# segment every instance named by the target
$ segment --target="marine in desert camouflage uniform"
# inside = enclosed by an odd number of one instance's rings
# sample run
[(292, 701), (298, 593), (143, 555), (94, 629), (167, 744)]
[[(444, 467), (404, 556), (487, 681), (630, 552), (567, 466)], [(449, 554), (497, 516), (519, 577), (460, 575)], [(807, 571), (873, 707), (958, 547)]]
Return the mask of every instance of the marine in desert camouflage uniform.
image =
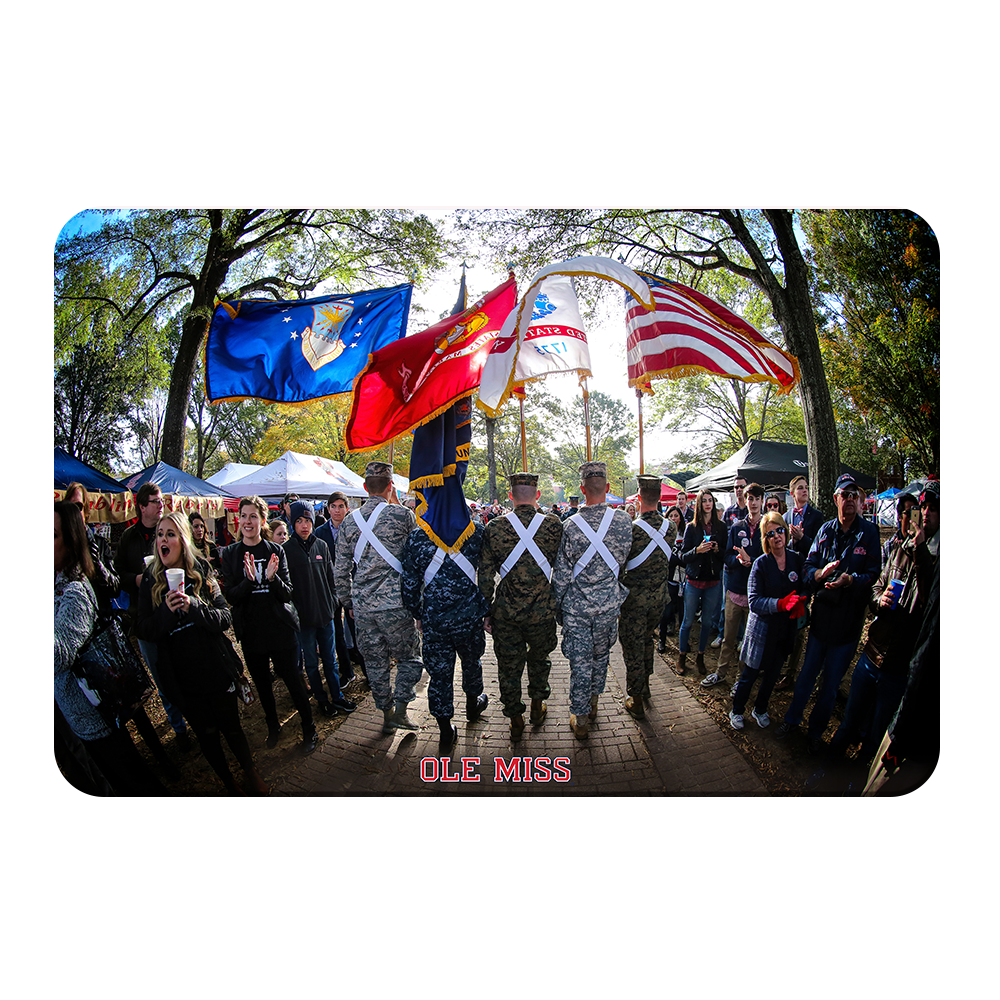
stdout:
[[(530, 719), (533, 725), (542, 724), (547, 710), (545, 699), (550, 696), (549, 675), (551, 667), (550, 653), (557, 645), (555, 603), (550, 577), (564, 528), (558, 515), (541, 513), (538, 508), (537, 475), (524, 472), (511, 475), (509, 496), (514, 506), (513, 511), (490, 522), (486, 529), (478, 576), (479, 588), (488, 605), (487, 631), (491, 632), (498, 666), (498, 677), (504, 716), (509, 717), (512, 738), (517, 739), (523, 733), (525, 705), (522, 699), (522, 676), (527, 665), (529, 698), (531, 702)], [(542, 563), (526, 544), (520, 547), (521, 534), (530, 535), (542, 558)], [(511, 566), (510, 560), (519, 545), (521, 550)], [(516, 519), (522, 530), (516, 528), (512, 519)], [(495, 579), (498, 574), (502, 577), (496, 586)]]
[[(401, 559), (407, 538), (417, 525), (414, 511), (397, 503), (392, 480), (392, 466), (382, 462), (369, 462), (365, 471), (365, 486), (370, 498), (342, 521), (336, 545), (335, 578), (339, 603), (355, 618), (359, 650), (364, 658), (374, 702), (384, 715), (383, 732), (392, 733), (396, 728), (414, 730), (420, 728), (407, 717), (407, 706), (415, 697), (415, 688), (423, 669), (420, 651), (420, 640), (413, 617), (403, 605), (401, 595)], [(378, 543), (363, 542), (358, 516), (364, 521)], [(390, 685), (390, 658), (398, 660), (394, 693)]]
[(627, 592), (618, 577), (631, 548), (632, 524), (624, 510), (614, 510), (605, 504), (608, 487), (605, 462), (587, 462), (580, 466), (581, 488), (587, 505), (563, 523), (563, 535), (554, 568), (552, 583), (558, 612), (562, 615), (562, 650), (570, 662), (570, 725), (577, 737), (584, 740), (589, 734), (589, 722), (596, 718), (599, 695), (604, 691), (611, 647), (616, 641), (619, 611)]
[(622, 581), (629, 593), (622, 607), (619, 622), (619, 634), (626, 670), (626, 708), (635, 718), (645, 718), (643, 700), (649, 696), (649, 678), (653, 672), (653, 631), (657, 627), (666, 599), (670, 547), (676, 538), (676, 527), (657, 512), (661, 489), (661, 477), (640, 475), (638, 479), (640, 507), (639, 518), (632, 524), (632, 543)]

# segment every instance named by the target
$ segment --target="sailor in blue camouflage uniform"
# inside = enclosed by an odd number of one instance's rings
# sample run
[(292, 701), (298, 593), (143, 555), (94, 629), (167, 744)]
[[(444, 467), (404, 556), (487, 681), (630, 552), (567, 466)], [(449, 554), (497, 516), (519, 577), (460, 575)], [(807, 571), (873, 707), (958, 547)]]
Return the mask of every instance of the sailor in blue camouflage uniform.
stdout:
[[(397, 729), (415, 730), (420, 728), (407, 716), (407, 705), (415, 699), (415, 688), (424, 668), (420, 654), (420, 638), (412, 615), (403, 605), (401, 594), (402, 555), (407, 539), (416, 526), (414, 511), (398, 503), (392, 479), (392, 466), (382, 462), (368, 462), (365, 471), (365, 485), (369, 498), (364, 505), (345, 517), (338, 534), (335, 559), (335, 580), (339, 602), (355, 619), (359, 650), (363, 656), (375, 705), (384, 712), (383, 733), (391, 733)], [(397, 660), (395, 690), (390, 687), (390, 658)]]
[(484, 688), (481, 658), (485, 650), (484, 620), (488, 606), (477, 585), (476, 577), (486, 528), (472, 521), (473, 534), (465, 540), (459, 552), (450, 552), (438, 546), (421, 524), (409, 536), (403, 553), (402, 598), (404, 605), (415, 619), (423, 640), (423, 663), (430, 677), (428, 692), (429, 710), (439, 723), (442, 750), (448, 750), (457, 740), (457, 730), (451, 721), (454, 714), (454, 675), (456, 654), (461, 662), (462, 687), (466, 697), (466, 717), (471, 722), (477, 720), (489, 703)]
[(675, 525), (657, 512), (661, 491), (661, 477), (641, 475), (637, 478), (640, 504), (639, 517), (632, 523), (632, 541), (622, 581), (629, 594), (622, 606), (619, 623), (619, 637), (626, 669), (626, 710), (637, 719), (645, 718), (643, 701), (649, 697), (649, 678), (653, 672), (654, 641), (652, 636), (659, 622), (667, 596), (667, 579), (672, 545), (677, 533)]
[(550, 580), (563, 529), (561, 518), (556, 513), (543, 514), (538, 507), (537, 474), (523, 472), (510, 475), (510, 497), (515, 509), (487, 525), (478, 576), (480, 589), (489, 607), (489, 616), (484, 624), (492, 636), (504, 716), (509, 717), (512, 740), (523, 734), (525, 706), (522, 697), (522, 678), (527, 665), (531, 723), (538, 726), (543, 722), (547, 711), (546, 700), (551, 692), (548, 680), (551, 667), (550, 653), (557, 645), (555, 602)]
[(569, 517), (573, 516), (579, 512), (579, 506), (580, 496), (574, 495), (570, 495), (568, 498), (569, 507), (561, 513), (561, 520), (566, 521)]
[(625, 511), (611, 509), (606, 502), (608, 484), (605, 462), (587, 462), (580, 466), (581, 486), (587, 504), (563, 523), (563, 534), (553, 572), (552, 584), (557, 606), (557, 616), (562, 618), (562, 650), (570, 662), (570, 725), (578, 739), (586, 739), (589, 734), (589, 722), (596, 718), (599, 695), (604, 691), (611, 648), (616, 640), (619, 612), (627, 592), (618, 579), (632, 545), (632, 523)]

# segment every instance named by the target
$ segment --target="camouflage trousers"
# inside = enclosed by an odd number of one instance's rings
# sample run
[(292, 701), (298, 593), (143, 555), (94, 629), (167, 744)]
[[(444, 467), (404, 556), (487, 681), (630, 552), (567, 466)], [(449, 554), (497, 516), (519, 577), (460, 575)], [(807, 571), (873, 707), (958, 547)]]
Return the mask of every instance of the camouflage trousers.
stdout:
[[(369, 683), (376, 708), (383, 710), (392, 706), (394, 701), (409, 703), (415, 699), (415, 688), (423, 670), (420, 639), (412, 616), (402, 608), (367, 613), (355, 608), (355, 620), (358, 650), (364, 658)], [(396, 659), (397, 667), (394, 693), (390, 683), (390, 659)]]
[(527, 708), (522, 700), (522, 677), (527, 664), (529, 699), (548, 699), (551, 693), (548, 681), (551, 668), (550, 652), (557, 647), (556, 619), (552, 617), (541, 622), (521, 625), (514, 621), (493, 619), (492, 628), (493, 649), (497, 659), (500, 693), (504, 715), (509, 718), (524, 714)]
[(590, 713), (592, 697), (604, 692), (611, 649), (617, 637), (618, 608), (594, 614), (574, 615), (564, 609), (561, 648), (570, 665), (570, 711), (572, 715), (585, 716)]
[(437, 718), (449, 719), (454, 716), (454, 675), (456, 654), (461, 663), (462, 687), (467, 697), (476, 698), (483, 692), (484, 688), (481, 658), (485, 650), (485, 637), (482, 618), (459, 617), (455, 619), (433, 622), (423, 621), (423, 664), (429, 674), (428, 699), (430, 713)]
[(659, 605), (648, 607), (632, 605), (627, 600), (622, 608), (619, 626), (619, 638), (626, 670), (626, 689), (629, 696), (640, 699), (648, 685), (648, 678), (653, 674), (654, 650), (653, 630), (658, 626), (663, 607)]

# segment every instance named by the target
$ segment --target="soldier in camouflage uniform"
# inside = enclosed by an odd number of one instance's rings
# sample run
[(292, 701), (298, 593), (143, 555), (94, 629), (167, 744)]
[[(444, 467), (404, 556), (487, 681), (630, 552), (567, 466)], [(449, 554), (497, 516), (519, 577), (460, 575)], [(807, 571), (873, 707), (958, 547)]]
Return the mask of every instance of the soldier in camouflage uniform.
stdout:
[[(498, 666), (498, 677), (504, 715), (509, 718), (512, 738), (518, 739), (523, 731), (525, 706), (522, 700), (522, 675), (527, 664), (529, 698), (531, 702), (530, 722), (541, 725), (547, 711), (545, 699), (551, 694), (548, 679), (551, 667), (549, 654), (557, 645), (555, 601), (550, 582), (551, 571), (563, 532), (562, 522), (556, 514), (540, 514), (538, 506), (537, 474), (517, 473), (509, 477), (513, 511), (490, 522), (487, 527), (479, 568), (479, 587), (489, 607), (486, 630), (491, 632)], [(521, 541), (522, 534), (530, 537), (538, 553)], [(494, 595), (495, 576), (502, 577)], [(516, 549), (521, 553), (510, 564)]]
[(598, 699), (605, 686), (611, 648), (616, 639), (619, 612), (627, 592), (618, 579), (631, 547), (633, 525), (624, 510), (614, 510), (606, 505), (608, 486), (605, 462), (587, 462), (580, 466), (581, 488), (587, 505), (563, 523), (563, 535), (554, 568), (552, 586), (563, 627), (562, 650), (570, 662), (570, 725), (577, 738), (584, 739), (589, 735), (589, 722), (596, 718)]
[[(359, 650), (364, 658), (374, 702), (384, 715), (383, 733), (392, 733), (396, 728), (414, 730), (420, 728), (407, 716), (407, 706), (415, 697), (415, 687), (424, 669), (420, 654), (420, 639), (412, 616), (403, 605), (401, 597), (401, 558), (407, 538), (416, 526), (414, 511), (396, 502), (391, 464), (369, 461), (365, 471), (365, 486), (370, 498), (343, 520), (336, 543), (335, 576), (338, 600), (355, 620)], [(390, 686), (390, 657), (398, 660), (394, 696)]]
[(626, 709), (637, 719), (645, 718), (643, 699), (649, 697), (649, 678), (653, 672), (653, 631), (657, 627), (666, 600), (667, 582), (671, 546), (676, 538), (676, 526), (657, 512), (661, 489), (660, 477), (640, 475), (638, 479), (640, 507), (639, 518), (632, 524), (632, 543), (622, 582), (629, 593), (620, 611), (619, 634), (626, 670)]
[(476, 720), (489, 704), (484, 689), (481, 658), (485, 650), (484, 620), (488, 607), (475, 582), (486, 528), (473, 521), (474, 531), (457, 553), (446, 552), (420, 526), (410, 533), (403, 552), (401, 585), (403, 604), (415, 620), (423, 638), (423, 662), (430, 676), (428, 692), (429, 707), (441, 730), (441, 751), (447, 751), (457, 741), (457, 729), (451, 722), (454, 712), (454, 673), (456, 653), (461, 661), (463, 690), (466, 695), (466, 717), (471, 722)]

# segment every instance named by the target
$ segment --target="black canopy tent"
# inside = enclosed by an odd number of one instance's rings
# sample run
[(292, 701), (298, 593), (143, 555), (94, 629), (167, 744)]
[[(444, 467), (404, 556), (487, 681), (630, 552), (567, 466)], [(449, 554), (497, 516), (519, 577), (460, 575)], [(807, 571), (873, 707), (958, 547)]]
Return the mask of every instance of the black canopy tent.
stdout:
[[(790, 480), (799, 474), (808, 477), (807, 449), (805, 445), (801, 445), (767, 441), (752, 440), (727, 459), (707, 472), (688, 481), (685, 486), (689, 493), (703, 489), (714, 491), (731, 491), (734, 479), (741, 475), (748, 483), (755, 482), (767, 489), (787, 490)], [(854, 476), (859, 486), (868, 491), (873, 491), (877, 483), (873, 477), (861, 473), (841, 463), (841, 473), (849, 473)]]

